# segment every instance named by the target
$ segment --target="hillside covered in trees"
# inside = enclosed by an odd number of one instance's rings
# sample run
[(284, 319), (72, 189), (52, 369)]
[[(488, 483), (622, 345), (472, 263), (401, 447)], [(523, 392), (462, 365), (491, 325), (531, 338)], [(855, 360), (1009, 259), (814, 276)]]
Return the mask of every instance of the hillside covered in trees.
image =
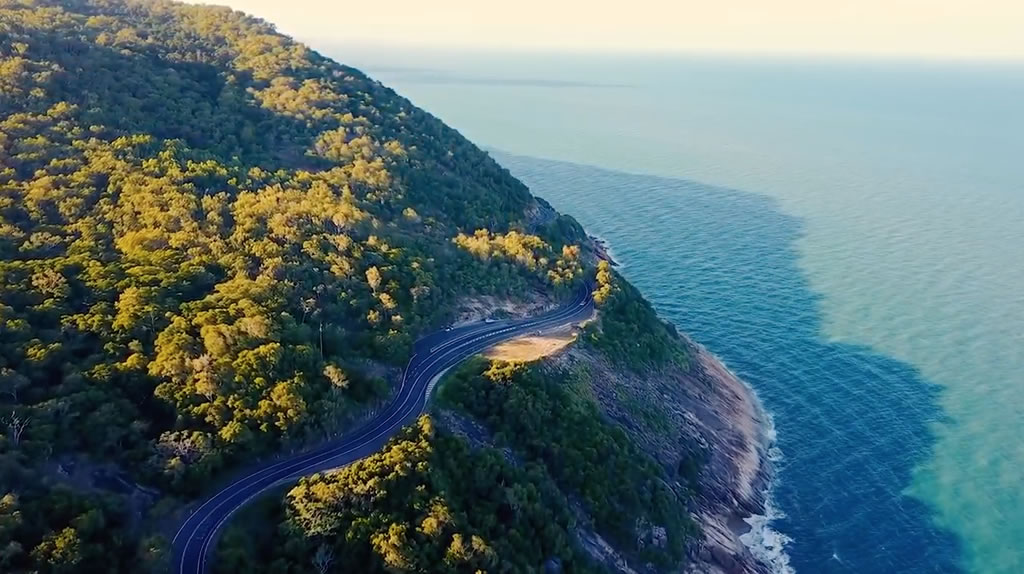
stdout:
[(476, 146), (380, 84), (276, 33), (271, 25), (230, 10), (157, 1), (107, 0), (0, 0), (0, 570), (7, 572), (136, 572), (159, 559), (159, 545), (136, 537), (141, 511), (113, 489), (73, 481), (72, 466), (103, 465), (113, 475), (109, 482), (139, 484), (165, 508), (188, 499), (236, 464), (287, 446), (298, 446), (341, 429), (346, 420), (389, 393), (379, 366), (402, 365), (417, 335), (450, 319), (458, 298), (476, 293), (516, 296), (535, 290), (567, 291), (585, 274), (578, 244), (585, 238), (576, 222), (553, 212)]
[[(570, 362), (544, 361), (527, 365), (472, 360), (449, 376), (432, 413), (402, 431), (381, 451), (339, 471), (314, 475), (248, 509), (222, 539), (215, 564), (221, 572), (597, 572), (605, 568), (584, 545), (614, 546), (640, 571), (676, 571), (692, 556), (697, 533), (690, 506), (700, 487), (690, 438), (709, 409), (676, 409), (677, 427), (633, 390), (615, 388), (615, 372), (634, 382), (658, 373), (699, 373), (698, 355), (606, 261), (597, 262), (587, 236), (573, 218), (558, 214), (473, 144), (390, 89), (277, 33), (270, 24), (224, 8), (151, 0), (0, 0), (0, 573), (167, 572), (167, 526), (189, 504), (248, 461), (336, 436), (387, 398), (416, 338), (451, 321), (467, 299), (551, 301), (592, 280), (600, 319), (584, 329)], [(702, 442), (701, 461), (716, 440), (743, 448), (724, 416)], [(674, 449), (644, 449), (644, 423), (672, 440)], [(621, 396), (647, 420), (632, 425), (606, 397)], [(715, 397), (714, 379), (701, 375), (700, 397)]]
[(574, 521), (566, 498), (540, 465), (521, 466), (509, 461), (498, 448), (473, 448), (425, 415), (401, 432), (382, 451), (338, 471), (306, 477), (278, 503), (274, 497), (250, 511), (226, 533), (216, 560), (217, 572), (367, 572), (536, 572), (545, 564), (569, 573), (600, 572), (574, 546), (571, 532)]

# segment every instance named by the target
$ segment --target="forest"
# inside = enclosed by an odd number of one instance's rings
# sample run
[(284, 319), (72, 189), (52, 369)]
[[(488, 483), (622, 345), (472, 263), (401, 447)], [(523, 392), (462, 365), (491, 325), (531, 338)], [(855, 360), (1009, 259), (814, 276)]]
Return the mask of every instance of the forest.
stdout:
[[(607, 419), (590, 393), (590, 374), (581, 368), (542, 361), (524, 364), (474, 357), (443, 379), (430, 415), (402, 431), (382, 451), (345, 468), (304, 478), (294, 487), (268, 496), (230, 526), (215, 557), (219, 573), (263, 572), (281, 574), (345, 572), (354, 567), (366, 572), (603, 572), (607, 568), (580, 548), (581, 536), (602, 537), (633, 562), (671, 571), (686, 561), (687, 546), (697, 537), (697, 527), (688, 514), (700, 460), (687, 456), (674, 468), (665, 468), (643, 452), (617, 423)], [(605, 260), (596, 265), (594, 288), (601, 320), (584, 331), (580, 344), (626, 369), (647, 370), (687, 364), (689, 349)], [(534, 266), (528, 239), (479, 233), (455, 240), (481, 257), (519, 257), (527, 268)], [(435, 424), (435, 415), (441, 419), (461, 418), (469, 423), (451, 429)]]
[[(566, 291), (589, 274), (578, 246), (586, 239), (578, 223), (565, 216), (537, 216), (539, 203), (521, 183), (465, 138), (387, 87), (276, 32), (270, 24), (227, 9), (154, 0), (0, 0), (0, 572), (160, 572), (165, 546), (158, 536), (140, 535), (244, 460), (321, 440), (388, 395), (389, 384), (379, 373), (402, 366), (416, 337), (449, 321), (461, 297), (482, 293), (514, 297)], [(557, 504), (523, 510), (523, 537), (553, 537), (544, 552), (522, 553), (518, 542), (458, 515), (459, 500), (450, 500), (451, 533), (461, 533), (467, 563), (480, 565), (496, 560), (534, 560), (545, 554), (573, 563), (563, 537), (524, 526), (542, 516), (564, 531), (567, 518)], [(521, 486), (526, 498), (547, 496), (548, 485), (483, 455), (463, 454)], [(437, 483), (453, 475), (432, 467), (416, 477), (444, 495)], [(101, 469), (108, 480), (80, 480), (81, 469)], [(308, 528), (297, 509), (288, 523)], [(459, 449), (441, 434), (443, 448)], [(365, 465), (350, 472), (378, 472)]]
[(324, 573), (353, 571), (373, 573), (402, 572), (494, 572), (527, 573), (555, 567), (568, 574), (602, 571), (573, 548), (571, 531), (575, 522), (568, 501), (539, 464), (516, 464), (495, 448), (471, 448), (464, 439), (437, 427), (431, 417), (425, 415), (415, 424), (408, 426), (381, 451), (340, 470), (304, 478), (284, 496), (283, 504), (269, 503), (255, 509), (244, 523), (277, 524), (277, 530), (235, 527), (227, 532), (216, 560), (220, 572)]
[[(441, 404), (455, 408), (485, 423), (498, 446), (512, 449), (525, 463), (540, 467), (563, 492), (573, 493), (594, 524), (589, 525), (617, 548), (640, 561), (671, 569), (683, 559), (687, 540), (697, 531), (688, 516), (687, 506), (692, 495), (686, 484), (643, 453), (618, 426), (604, 419), (597, 405), (587, 394), (587, 382), (571, 368), (548, 365), (493, 362), (478, 359), (467, 363), (445, 382), (439, 398)], [(681, 482), (677, 489), (669, 486)]]
[(584, 343), (598, 350), (615, 363), (633, 370), (658, 369), (670, 364), (685, 367), (689, 364), (690, 346), (682, 341), (674, 325), (660, 319), (652, 306), (635, 287), (618, 277), (608, 261), (602, 260), (596, 264), (594, 299), (601, 308), (601, 321), (588, 326), (583, 339)]

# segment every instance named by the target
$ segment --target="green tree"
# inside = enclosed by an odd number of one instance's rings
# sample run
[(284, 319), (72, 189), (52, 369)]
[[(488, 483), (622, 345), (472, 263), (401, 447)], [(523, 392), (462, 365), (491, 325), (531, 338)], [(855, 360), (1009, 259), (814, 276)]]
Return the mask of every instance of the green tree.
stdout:
[[(126, 525), (120, 510), (100, 497), (70, 495), (35, 472), (50, 456), (82, 456), (123, 469), (131, 480), (185, 500), (226, 469), (276, 449), (315, 440), (388, 393), (388, 382), (373, 373), (405, 363), (417, 337), (453, 319), (460, 299), (481, 293), (517, 297), (542, 289), (558, 291), (582, 278), (586, 254), (573, 246), (585, 239), (571, 217), (537, 225), (529, 215), (546, 206), (481, 150), (430, 115), (359, 71), (332, 61), (275, 31), (271, 24), (228, 9), (155, 0), (32, 0), (0, 3), (0, 277), (0, 453), (0, 486), (16, 493), (23, 522), (0, 537), (4, 571), (136, 571), (155, 560), (155, 548)], [(411, 523), (405, 534), (415, 542), (420, 523)], [(479, 242), (487, 257), (466, 248)]]

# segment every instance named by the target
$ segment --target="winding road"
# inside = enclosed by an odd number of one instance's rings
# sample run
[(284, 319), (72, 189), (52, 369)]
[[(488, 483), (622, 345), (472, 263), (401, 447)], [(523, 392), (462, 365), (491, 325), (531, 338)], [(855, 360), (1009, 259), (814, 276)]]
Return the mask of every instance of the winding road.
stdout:
[(219, 531), (232, 514), (253, 498), (273, 487), (313, 473), (347, 465), (379, 450), (397, 431), (420, 415), (424, 410), (434, 385), (447, 370), (486, 348), (528, 332), (544, 330), (568, 324), (588, 317), (594, 309), (590, 288), (581, 288), (570, 302), (557, 309), (533, 318), (482, 322), (432, 333), (417, 341), (395, 397), (381, 412), (352, 431), (315, 449), (272, 462), (245, 475), (203, 501), (188, 516), (172, 540), (172, 556), (177, 574), (204, 574)]

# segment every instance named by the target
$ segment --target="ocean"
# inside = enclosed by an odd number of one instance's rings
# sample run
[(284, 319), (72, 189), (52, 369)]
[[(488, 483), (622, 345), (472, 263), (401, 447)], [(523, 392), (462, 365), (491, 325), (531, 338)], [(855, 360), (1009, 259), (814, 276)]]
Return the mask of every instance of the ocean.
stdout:
[(799, 60), (591, 55), (405, 53), (324, 45), (322, 52), (370, 73), (481, 145), (534, 191), (609, 243), (625, 274), (667, 318), (705, 345), (754, 388), (774, 420), (776, 474), (770, 515), (758, 521), (748, 540), (780, 573), (1024, 573), (1024, 207), (1024, 64)]

